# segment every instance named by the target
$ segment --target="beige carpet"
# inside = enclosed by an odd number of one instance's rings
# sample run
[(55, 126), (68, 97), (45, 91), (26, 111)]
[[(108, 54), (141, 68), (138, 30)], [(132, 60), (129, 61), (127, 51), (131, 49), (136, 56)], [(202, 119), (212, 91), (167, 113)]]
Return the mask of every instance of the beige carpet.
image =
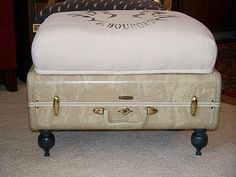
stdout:
[(174, 176), (179, 177), (236, 177), (236, 106), (226, 104), (222, 104), (219, 127), (216, 131), (208, 132), (209, 140), (208, 146), (204, 148), (202, 156), (194, 156), (195, 150), (191, 145), (190, 138), (192, 131), (162, 131), (140, 132), (81, 132), (77, 131), (71, 132), (55, 132), (56, 140), (56, 145), (51, 151), (51, 156), (47, 158), (43, 156), (43, 151), (37, 146), (37, 139), (38, 133), (31, 132), (28, 125), (26, 99), (26, 89), (24, 84), (20, 84), (18, 92), (12, 93), (0, 88), (0, 177), (67, 177), (170, 177)]

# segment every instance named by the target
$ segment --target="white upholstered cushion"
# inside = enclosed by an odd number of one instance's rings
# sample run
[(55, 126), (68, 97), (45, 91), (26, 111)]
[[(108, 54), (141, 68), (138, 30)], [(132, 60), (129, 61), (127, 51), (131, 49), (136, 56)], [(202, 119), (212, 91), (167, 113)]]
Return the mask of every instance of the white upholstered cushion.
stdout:
[(32, 46), (32, 57), (36, 72), (40, 74), (128, 74), (151, 73), (208, 73), (212, 72), (216, 60), (217, 52), (215, 41), (210, 31), (202, 24), (196, 20), (182, 13), (171, 11), (155, 11), (145, 10), (143, 11), (133, 10), (125, 11), (103, 11), (91, 12), (85, 11), (56, 13), (48, 17), (40, 27), (34, 39)]

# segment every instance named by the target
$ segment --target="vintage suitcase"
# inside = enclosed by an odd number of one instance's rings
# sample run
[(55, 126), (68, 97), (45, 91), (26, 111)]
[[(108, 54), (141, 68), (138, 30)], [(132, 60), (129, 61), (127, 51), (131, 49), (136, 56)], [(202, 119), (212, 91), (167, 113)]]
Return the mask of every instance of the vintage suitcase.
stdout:
[(137, 129), (141, 130), (156, 129), (197, 129), (192, 136), (192, 143), (196, 145), (199, 155), (201, 147), (206, 145), (207, 141), (206, 129), (216, 129), (220, 104), (221, 82), (220, 74), (215, 70), (210, 74), (162, 74), (130, 75), (41, 75), (36, 73), (32, 67), (28, 75), (27, 81), (28, 93), (28, 101), (30, 125), (33, 131), (41, 131), (39, 138), (39, 145), (46, 151), (45, 155), (49, 155), (49, 150), (54, 144), (55, 139), (50, 130), (110, 130)]

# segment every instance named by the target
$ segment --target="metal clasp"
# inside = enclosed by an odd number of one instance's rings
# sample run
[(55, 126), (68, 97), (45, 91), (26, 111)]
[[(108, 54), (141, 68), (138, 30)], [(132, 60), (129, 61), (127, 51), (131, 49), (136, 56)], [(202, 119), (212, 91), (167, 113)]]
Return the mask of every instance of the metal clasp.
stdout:
[(102, 107), (97, 107), (99, 108), (95, 108), (94, 107), (93, 112), (97, 114), (102, 115), (104, 114), (104, 109), (106, 108)]
[(198, 100), (196, 96), (193, 96), (191, 102), (191, 115), (194, 116), (196, 115), (198, 103)]
[(119, 112), (123, 115), (127, 115), (132, 112), (134, 111), (128, 108), (129, 107), (126, 107), (122, 108), (122, 109), (117, 112)]
[(60, 104), (60, 100), (58, 96), (54, 96), (53, 103), (53, 107), (54, 115), (57, 116), (58, 116), (59, 112)]
[(156, 108), (152, 107), (148, 107), (146, 108), (147, 112), (147, 115), (153, 115), (157, 113), (158, 111)]

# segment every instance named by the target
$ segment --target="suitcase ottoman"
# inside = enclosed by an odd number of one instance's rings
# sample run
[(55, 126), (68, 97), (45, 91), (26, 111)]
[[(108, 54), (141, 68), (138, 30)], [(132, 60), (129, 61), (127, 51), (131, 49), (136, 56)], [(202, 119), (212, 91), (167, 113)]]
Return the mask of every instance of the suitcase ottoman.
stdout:
[(48, 17), (40, 27), (34, 39), (32, 46), (32, 56), (34, 65), (29, 72), (27, 78), (28, 102), (30, 126), (32, 130), (41, 132), (38, 138), (39, 146), (45, 150), (45, 156), (49, 156), (49, 150), (55, 145), (55, 139), (52, 130), (147, 130), (170, 129), (194, 129), (191, 139), (192, 144), (196, 147), (196, 155), (201, 155), (201, 149), (207, 145), (208, 138), (206, 133), (207, 129), (213, 130), (217, 128), (220, 103), (221, 85), (221, 76), (214, 68), (217, 52), (216, 46), (213, 36), (204, 25), (188, 16), (178, 12), (167, 11), (135, 10), (115, 11), (88, 11), (56, 13)]

